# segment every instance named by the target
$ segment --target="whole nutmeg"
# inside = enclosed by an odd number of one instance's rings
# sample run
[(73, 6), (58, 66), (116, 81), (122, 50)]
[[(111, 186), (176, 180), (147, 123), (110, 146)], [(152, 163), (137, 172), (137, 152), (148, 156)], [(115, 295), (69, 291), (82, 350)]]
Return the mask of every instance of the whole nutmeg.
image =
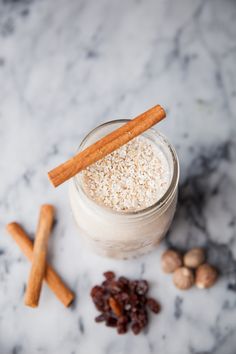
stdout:
[(190, 250), (184, 255), (183, 262), (184, 260), (184, 265), (191, 268), (196, 268), (205, 262), (205, 253), (203, 249), (201, 248), (194, 248)]
[(175, 271), (178, 268), (182, 266), (182, 257), (179, 252), (172, 250), (168, 250), (164, 252), (161, 259), (162, 270), (166, 273), (171, 273)]
[(186, 290), (192, 287), (194, 283), (194, 274), (192, 270), (185, 267), (181, 267), (181, 268), (176, 269), (173, 275), (173, 281), (176, 287), (182, 290)]
[(195, 285), (200, 289), (209, 288), (213, 286), (217, 280), (218, 276), (218, 273), (216, 269), (212, 266), (206, 263), (201, 265), (197, 268), (196, 273)]

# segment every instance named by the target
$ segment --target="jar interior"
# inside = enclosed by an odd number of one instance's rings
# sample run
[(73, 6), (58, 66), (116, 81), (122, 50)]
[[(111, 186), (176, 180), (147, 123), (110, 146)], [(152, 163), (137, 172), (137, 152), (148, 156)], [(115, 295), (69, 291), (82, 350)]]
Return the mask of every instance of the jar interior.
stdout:
[[(162, 152), (165, 157), (168, 164), (169, 172), (169, 181), (167, 190), (160, 200), (157, 200), (155, 204), (160, 202), (160, 205), (170, 193), (170, 189), (173, 189), (173, 187), (177, 186), (178, 180), (178, 160), (176, 154), (174, 150), (165, 137), (154, 129), (152, 128), (142, 134), (142, 136), (149, 140), (155, 146)], [(94, 143), (106, 135), (117, 129), (129, 120), (115, 120), (101, 125), (90, 132), (84, 139), (80, 145), (78, 151), (84, 150), (85, 148)], [(84, 174), (80, 173), (75, 176), (75, 180), (76, 184), (81, 189), (88, 199), (89, 199), (98, 206), (112, 211), (113, 210), (109, 208), (96, 203), (96, 201), (91, 199), (87, 192), (85, 190), (83, 186), (83, 175)], [(143, 209), (136, 211), (139, 212), (147, 209)], [(125, 212), (127, 215), (130, 212)], [(123, 212), (119, 213), (123, 214)]]

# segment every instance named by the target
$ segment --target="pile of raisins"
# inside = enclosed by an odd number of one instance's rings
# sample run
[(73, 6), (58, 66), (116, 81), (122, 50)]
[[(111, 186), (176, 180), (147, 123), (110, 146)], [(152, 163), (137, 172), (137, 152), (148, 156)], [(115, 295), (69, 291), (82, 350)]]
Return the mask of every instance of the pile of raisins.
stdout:
[(148, 316), (147, 307), (156, 314), (160, 312), (160, 305), (155, 299), (147, 297), (149, 287), (147, 280), (130, 280), (123, 276), (116, 279), (114, 272), (110, 271), (104, 273), (105, 279), (100, 286), (98, 284), (91, 289), (91, 297), (97, 309), (101, 314), (95, 318), (95, 322), (105, 322), (106, 326), (116, 328), (119, 334), (127, 333), (129, 325), (135, 335), (139, 334), (148, 324)]

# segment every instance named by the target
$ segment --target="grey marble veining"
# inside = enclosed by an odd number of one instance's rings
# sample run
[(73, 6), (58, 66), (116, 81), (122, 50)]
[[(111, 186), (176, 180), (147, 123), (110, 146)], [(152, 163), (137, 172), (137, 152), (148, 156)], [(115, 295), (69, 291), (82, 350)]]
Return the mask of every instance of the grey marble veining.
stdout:
[[(197, 354), (234, 354), (236, 350), (236, 144), (235, 138), (236, 128), (236, 2), (232, 0), (206, 0), (202, 1), (170, 0), (128, 0), (123, 2), (112, 0), (60, 0), (56, 1), (2, 0), (0, 4), (0, 207), (0, 354), (69, 353), (124, 354), (128, 353)], [(142, 258), (125, 262), (99, 258), (85, 249), (76, 230), (69, 207), (67, 184), (55, 190), (49, 184), (46, 172), (73, 153), (84, 135), (99, 123), (116, 118), (132, 117), (157, 103), (161, 104), (168, 110), (168, 118), (158, 127), (177, 148), (181, 166), (181, 177), (178, 210), (170, 231), (159, 249)], [(151, 294), (160, 300), (163, 310), (159, 316), (152, 316), (148, 331), (137, 337), (131, 335), (117, 336), (115, 331), (93, 322), (96, 312), (89, 297), (90, 286), (100, 281), (102, 272), (108, 269), (132, 277), (144, 277), (151, 281)], [(68, 309), (63, 308), (46, 286), (44, 286), (39, 308), (33, 311), (22, 304), (30, 265), (5, 231), (5, 223), (17, 219), (33, 236), (37, 221), (39, 207), (42, 202), (53, 202), (57, 208), (57, 221), (49, 246), (49, 259), (77, 295), (75, 303)], [(160, 269), (160, 256), (166, 245), (182, 249), (198, 245), (207, 247), (209, 260), (220, 269), (222, 276), (215, 287), (207, 291), (191, 290), (185, 293), (175, 289), (169, 276), (163, 275)]]

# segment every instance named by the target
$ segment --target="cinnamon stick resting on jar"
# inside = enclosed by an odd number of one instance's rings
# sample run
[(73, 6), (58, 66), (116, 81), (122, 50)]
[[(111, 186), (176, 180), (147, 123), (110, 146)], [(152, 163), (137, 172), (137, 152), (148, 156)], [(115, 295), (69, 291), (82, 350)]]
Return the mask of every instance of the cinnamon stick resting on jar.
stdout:
[[(60, 300), (65, 307), (69, 306), (72, 302), (74, 298), (74, 293), (65, 285), (60, 277), (52, 267), (47, 263), (44, 278), (49, 287), (54, 293), (59, 300)], [(7, 230), (22, 251), (22, 252), (32, 263), (33, 257), (33, 243), (21, 226), (17, 222), (13, 222), (6, 226)]]
[(160, 105), (157, 105), (152, 108), (122, 126), (104, 137), (67, 161), (50, 171), (48, 174), (50, 180), (55, 188), (61, 184), (89, 166), (116, 150), (147, 130), (165, 118), (166, 114), (164, 110)]

